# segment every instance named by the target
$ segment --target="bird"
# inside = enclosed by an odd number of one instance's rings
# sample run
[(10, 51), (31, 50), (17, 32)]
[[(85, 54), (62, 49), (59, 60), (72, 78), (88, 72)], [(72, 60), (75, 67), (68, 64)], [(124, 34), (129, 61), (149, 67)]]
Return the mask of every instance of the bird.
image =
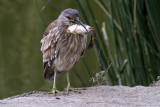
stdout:
[(70, 26), (74, 24), (80, 24), (86, 29), (82, 22), (80, 20), (80, 16), (79, 12), (75, 9), (68, 8), (68, 9), (63, 10), (60, 14), (57, 19), (52, 22), (49, 25), (46, 29), (41, 40), (41, 49), (43, 56), (43, 64), (44, 78), (49, 80), (52, 81), (53, 81), (53, 87), (50, 93), (56, 94), (57, 93), (62, 93), (56, 89), (56, 78), (57, 78), (66, 73), (67, 73), (67, 87), (66, 89), (68, 93), (72, 88), (70, 84), (69, 75), (68, 71), (72, 68), (75, 64), (84, 54), (86, 48), (87, 40), (87, 34), (68, 34), (66, 31), (66, 29)]

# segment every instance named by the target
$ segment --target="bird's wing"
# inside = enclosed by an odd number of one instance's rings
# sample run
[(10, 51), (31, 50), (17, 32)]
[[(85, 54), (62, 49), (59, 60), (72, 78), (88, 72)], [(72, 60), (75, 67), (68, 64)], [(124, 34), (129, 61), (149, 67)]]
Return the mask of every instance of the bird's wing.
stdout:
[[(57, 23), (56, 19), (55, 21), (52, 22), (47, 28), (45, 32), (41, 41), (42, 44), (41, 49), (41, 50), (43, 54), (43, 58), (44, 74), (45, 78), (51, 78), (49, 77), (48, 77), (49, 75), (53, 75), (49, 73), (54, 73), (49, 69), (51, 69), (50, 67), (53, 61), (57, 54), (56, 45), (57, 42), (59, 38), (57, 34), (58, 34)], [(46, 74), (50, 74), (47, 76)]]

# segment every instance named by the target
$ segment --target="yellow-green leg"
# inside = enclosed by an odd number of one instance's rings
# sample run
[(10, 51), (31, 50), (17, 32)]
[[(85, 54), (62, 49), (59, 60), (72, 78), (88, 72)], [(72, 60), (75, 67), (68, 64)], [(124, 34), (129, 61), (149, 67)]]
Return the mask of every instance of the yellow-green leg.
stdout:
[(67, 94), (69, 92), (71, 88), (70, 83), (69, 77), (69, 73), (67, 71), (67, 89), (66, 87)]
[(68, 94), (70, 90), (71, 91), (72, 91), (80, 93), (81, 92), (76, 91), (84, 88), (72, 88), (70, 84), (69, 73), (68, 71), (67, 73), (67, 88), (65, 89), (67, 92)]
[(56, 78), (57, 70), (55, 68), (54, 72), (54, 76), (53, 87), (50, 93), (51, 94), (62, 93), (56, 89)]

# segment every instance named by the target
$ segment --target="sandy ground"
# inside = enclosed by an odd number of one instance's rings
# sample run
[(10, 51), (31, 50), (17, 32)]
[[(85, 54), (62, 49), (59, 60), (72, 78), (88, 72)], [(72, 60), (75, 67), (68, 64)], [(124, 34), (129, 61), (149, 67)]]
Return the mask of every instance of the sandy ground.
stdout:
[(145, 87), (141, 86), (132, 87), (122, 86), (99, 86), (95, 87), (90, 87), (85, 89), (87, 90), (80, 90), (81, 93), (70, 92), (69, 95), (65, 94), (59, 95), (59, 94), (55, 96), (52, 94), (48, 94), (47, 92), (35, 91), (7, 98), (7, 99), (0, 100), (0, 107), (99, 107), (148, 107), (160, 107), (160, 86)]

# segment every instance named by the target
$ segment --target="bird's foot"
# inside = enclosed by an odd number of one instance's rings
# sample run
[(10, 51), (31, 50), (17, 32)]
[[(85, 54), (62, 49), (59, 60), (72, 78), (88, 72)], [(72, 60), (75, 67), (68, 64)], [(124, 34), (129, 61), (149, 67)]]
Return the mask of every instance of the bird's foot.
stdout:
[(48, 93), (51, 94), (55, 94), (56, 96), (56, 93), (63, 94), (55, 88), (54, 87), (51, 91), (51, 92)]
[(66, 89), (65, 87), (65, 89), (68, 94), (70, 90), (71, 91), (78, 93), (82, 93), (81, 92), (77, 90), (84, 90), (86, 88), (74, 88), (69, 86), (68, 85)]

